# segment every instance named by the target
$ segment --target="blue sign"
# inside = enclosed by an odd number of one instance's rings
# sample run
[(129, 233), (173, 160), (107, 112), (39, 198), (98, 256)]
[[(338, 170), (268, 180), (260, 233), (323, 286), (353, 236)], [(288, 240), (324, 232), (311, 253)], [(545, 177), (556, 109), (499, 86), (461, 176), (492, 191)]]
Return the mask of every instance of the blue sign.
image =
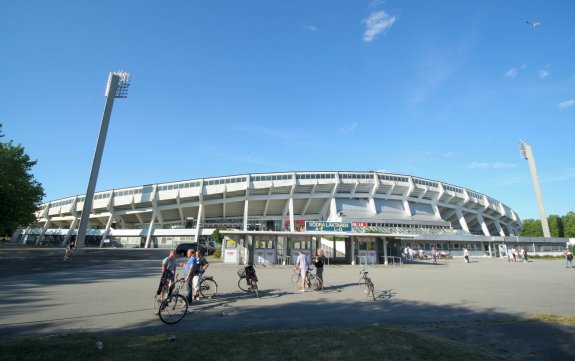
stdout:
[(352, 222), (337, 222), (315, 221), (306, 221), (306, 231), (311, 232), (352, 232)]

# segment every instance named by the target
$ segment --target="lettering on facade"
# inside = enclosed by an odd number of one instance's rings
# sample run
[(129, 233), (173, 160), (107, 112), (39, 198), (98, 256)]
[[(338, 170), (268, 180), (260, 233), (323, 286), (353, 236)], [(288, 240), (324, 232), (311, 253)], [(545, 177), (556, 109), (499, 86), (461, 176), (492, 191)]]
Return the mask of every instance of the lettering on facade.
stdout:
[(352, 232), (352, 222), (337, 222), (315, 221), (306, 221), (306, 231), (311, 232), (315, 231), (316, 232)]

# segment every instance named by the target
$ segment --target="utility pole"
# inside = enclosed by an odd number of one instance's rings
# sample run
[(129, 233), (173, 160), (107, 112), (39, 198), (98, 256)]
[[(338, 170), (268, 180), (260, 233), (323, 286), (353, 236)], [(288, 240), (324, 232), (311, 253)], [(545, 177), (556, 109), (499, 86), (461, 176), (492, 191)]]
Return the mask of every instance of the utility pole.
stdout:
[(89, 222), (89, 217), (92, 210), (93, 199), (98, 176), (102, 157), (106, 138), (110, 119), (114, 101), (115, 98), (126, 98), (128, 89), (130, 84), (130, 74), (124, 71), (109, 73), (109, 77), (105, 93), (106, 101), (98, 139), (87, 189), (85, 196), (76, 242), (76, 247), (79, 248), (84, 245), (87, 227)]
[(536, 168), (535, 163), (534, 157), (531, 148), (532, 147), (521, 140), (519, 141), (520, 153), (522, 158), (528, 160), (529, 166), (534, 187), (538, 203), (539, 211), (543, 232), (544, 237), (551, 237), (547, 218), (545, 214), (545, 211)]

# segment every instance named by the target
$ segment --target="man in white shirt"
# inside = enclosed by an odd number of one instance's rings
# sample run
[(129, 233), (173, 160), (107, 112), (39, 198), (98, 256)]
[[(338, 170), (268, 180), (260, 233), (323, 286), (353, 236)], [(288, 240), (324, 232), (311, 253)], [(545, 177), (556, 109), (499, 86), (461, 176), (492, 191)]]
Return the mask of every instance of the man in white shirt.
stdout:
[(296, 260), (295, 267), (295, 269), (299, 269), (300, 270), (302, 286), (300, 291), (298, 292), (305, 292), (306, 275), (309, 269), (309, 263), (308, 263), (306, 255), (301, 252), (302, 251), (297, 251), (298, 256)]

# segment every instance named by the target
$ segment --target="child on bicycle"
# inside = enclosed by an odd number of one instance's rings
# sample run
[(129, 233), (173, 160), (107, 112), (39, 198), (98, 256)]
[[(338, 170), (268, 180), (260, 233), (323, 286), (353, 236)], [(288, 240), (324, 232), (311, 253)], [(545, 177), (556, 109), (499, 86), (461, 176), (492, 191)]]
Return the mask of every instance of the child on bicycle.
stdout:
[(72, 240), (69, 240), (65, 253), (64, 260), (68, 260), (71, 259), (74, 253), (76, 247), (75, 244), (75, 240), (71, 239)]

